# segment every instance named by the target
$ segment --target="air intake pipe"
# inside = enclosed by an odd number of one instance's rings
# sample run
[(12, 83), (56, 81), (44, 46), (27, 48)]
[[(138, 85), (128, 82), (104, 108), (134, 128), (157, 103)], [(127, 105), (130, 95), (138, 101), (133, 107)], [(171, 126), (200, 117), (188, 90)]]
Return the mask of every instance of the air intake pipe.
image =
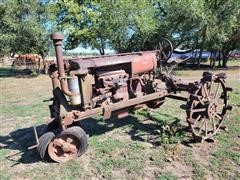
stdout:
[(58, 70), (60, 83), (62, 91), (63, 91), (65, 95), (69, 96), (73, 96), (74, 94), (73, 92), (69, 91), (68, 85), (66, 80), (64, 66), (63, 58), (62, 47), (62, 41), (64, 38), (63, 34), (59, 33), (53, 33), (52, 35), (51, 33), (51, 38), (53, 41), (55, 48), (56, 57)]

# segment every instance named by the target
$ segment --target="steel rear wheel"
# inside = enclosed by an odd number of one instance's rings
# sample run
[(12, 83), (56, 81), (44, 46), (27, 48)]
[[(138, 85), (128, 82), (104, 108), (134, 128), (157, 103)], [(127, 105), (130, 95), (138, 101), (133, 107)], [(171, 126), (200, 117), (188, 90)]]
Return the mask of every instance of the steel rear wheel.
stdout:
[(62, 131), (62, 133), (58, 135), (49, 143), (47, 151), (49, 156), (53, 161), (58, 162), (65, 162), (69, 160), (77, 157), (81, 155), (86, 151), (87, 147), (87, 137), (86, 133), (79, 127), (75, 126)]
[(189, 100), (187, 103), (187, 120), (191, 128), (194, 138), (199, 141), (202, 141), (210, 139), (212, 140), (214, 135), (218, 132), (221, 127), (223, 123), (225, 118), (226, 118), (227, 110), (231, 110), (231, 108), (228, 104), (228, 98), (227, 93), (228, 91), (224, 83), (224, 79), (217, 76), (212, 76), (211, 80), (207, 81), (203, 79), (199, 84), (199, 88), (195, 90), (192, 94), (190, 94)]

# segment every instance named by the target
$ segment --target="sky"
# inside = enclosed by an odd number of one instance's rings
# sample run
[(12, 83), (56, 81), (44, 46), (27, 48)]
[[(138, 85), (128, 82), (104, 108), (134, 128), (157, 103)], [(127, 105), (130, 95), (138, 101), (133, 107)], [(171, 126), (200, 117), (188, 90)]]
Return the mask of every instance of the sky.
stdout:
[[(88, 54), (92, 53), (97, 54), (95, 53), (99, 54), (99, 51), (97, 49), (93, 49), (89, 47), (88, 48), (84, 48), (80, 46), (78, 46), (78, 47), (72, 50), (67, 50), (67, 52), (72, 53), (79, 53)], [(106, 49), (105, 52), (107, 54), (111, 54), (115, 53), (114, 50)]]

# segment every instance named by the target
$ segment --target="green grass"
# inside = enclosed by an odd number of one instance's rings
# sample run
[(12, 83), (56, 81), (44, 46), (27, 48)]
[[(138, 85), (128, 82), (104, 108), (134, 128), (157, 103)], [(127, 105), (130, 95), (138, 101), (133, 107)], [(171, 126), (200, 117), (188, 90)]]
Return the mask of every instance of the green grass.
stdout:
[(2, 180), (6, 180), (10, 179), (9, 175), (7, 175), (7, 173), (2, 171), (1, 169), (0, 171), (0, 179)]
[(198, 180), (199, 180), (203, 179), (206, 173), (205, 172), (205, 168), (202, 166), (204, 165), (202, 165), (193, 158), (192, 152), (193, 151), (189, 150), (185, 152), (186, 154), (185, 153), (185, 158), (184, 158), (187, 165), (191, 167), (192, 167), (193, 171), (193, 177), (191, 178)]
[(170, 172), (166, 172), (161, 175), (157, 177), (157, 180), (177, 180), (177, 177), (175, 176)]
[(228, 128), (228, 132), (223, 132), (216, 137), (218, 141), (218, 145), (216, 149), (212, 154), (212, 158), (210, 162), (210, 166), (211, 170), (215, 172), (220, 179), (238, 179), (240, 178), (239, 174), (239, 170), (235, 167), (239, 166), (240, 162), (240, 143), (239, 139), (240, 129), (240, 96), (239, 98), (240, 87), (239, 80), (237, 81), (233, 81), (233, 80), (229, 82), (234, 88), (234, 90), (230, 95), (229, 99), (231, 104), (233, 105), (233, 109), (231, 113), (227, 119), (225, 124)]
[(229, 59), (227, 63), (227, 66), (230, 66), (228, 67), (233, 66), (240, 66), (240, 59)]
[(23, 75), (31, 75), (32, 73), (32, 71), (28, 69), (18, 69), (12, 68), (0, 67), (0, 77), (11, 77)]
[(101, 156), (100, 157), (104, 154), (109, 154), (113, 152), (117, 149), (125, 145), (124, 144), (124, 143), (117, 140), (110, 139), (110, 138), (102, 140), (98, 138), (94, 137), (92, 138), (91, 138), (89, 142), (90, 146), (96, 150), (97, 152), (97, 156)]
[(0, 160), (1, 164), (10, 151), (7, 149), (0, 149)]
[(104, 177), (106, 177), (110, 178), (111, 176), (111, 172), (115, 170), (124, 168), (128, 173), (132, 173), (132, 174), (140, 172), (143, 169), (146, 158), (144, 152), (146, 148), (144, 145), (139, 142), (134, 142), (130, 143), (122, 142), (118, 140), (115, 140), (111, 138), (106, 138), (102, 140), (98, 138), (94, 137), (90, 140), (90, 145), (93, 149), (95, 153), (95, 157), (92, 161), (92, 163), (100, 174)]
[(149, 164), (156, 166), (160, 168), (163, 168), (166, 160), (166, 156), (165, 152), (166, 153), (164, 149), (162, 148), (155, 148), (150, 154), (150, 155), (152, 162)]
[(69, 180), (79, 178), (83, 175), (83, 169), (82, 164), (81, 164), (77, 161), (74, 160), (72, 161), (67, 162), (63, 165), (62, 165), (60, 169), (61, 173), (61, 177), (62, 177), (61, 179)]

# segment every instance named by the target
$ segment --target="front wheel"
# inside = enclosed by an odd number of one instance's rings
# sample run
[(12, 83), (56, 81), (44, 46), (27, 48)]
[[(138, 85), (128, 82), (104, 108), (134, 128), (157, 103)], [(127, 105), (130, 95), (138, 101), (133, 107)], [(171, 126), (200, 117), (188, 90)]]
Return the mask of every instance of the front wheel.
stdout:
[[(48, 144), (47, 149), (44, 145), (45, 152), (51, 160), (55, 161), (56, 162), (64, 162), (82, 155), (86, 151), (87, 147), (87, 140), (88, 140), (87, 136), (85, 132), (82, 128), (75, 126), (72, 127), (67, 129), (63, 131), (58, 135), (52, 137), (50, 141), (48, 139), (47, 144)], [(50, 132), (49, 132), (45, 134), (52, 133)], [(41, 147), (38, 149), (42, 149)]]

